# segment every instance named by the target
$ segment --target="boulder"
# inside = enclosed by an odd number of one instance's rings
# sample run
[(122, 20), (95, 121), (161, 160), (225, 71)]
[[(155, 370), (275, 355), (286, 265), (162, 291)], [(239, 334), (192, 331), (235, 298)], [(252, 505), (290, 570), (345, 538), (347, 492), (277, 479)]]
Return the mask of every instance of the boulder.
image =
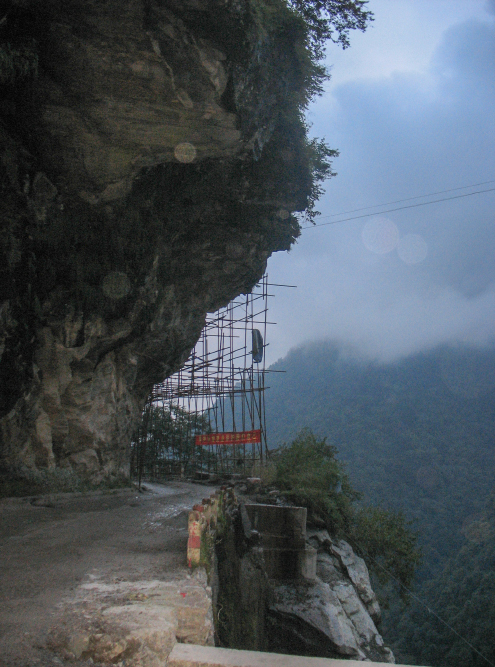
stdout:
[(370, 583), (368, 570), (363, 560), (357, 556), (346, 542), (333, 540), (326, 530), (307, 529), (307, 543), (318, 548), (315, 582), (272, 582), (272, 596), (268, 614), (269, 634), (272, 650), (312, 656), (329, 657), (347, 656), (357, 660), (367, 660), (391, 663), (395, 662), (393, 654), (386, 646), (374, 622), (380, 619), (379, 605)]
[(352, 626), (348, 621), (347, 616), (335, 591), (326, 583), (320, 581), (308, 586), (299, 586), (295, 584), (284, 584), (275, 588), (273, 601), (270, 605), (270, 611), (274, 616), (284, 618), (286, 628), (289, 620), (296, 621), (299, 637), (304, 636), (304, 628), (308, 625), (308, 644), (313, 643), (312, 635), (314, 630), (328, 640), (329, 644), (328, 651), (340, 655), (355, 657), (360, 655), (360, 649)]

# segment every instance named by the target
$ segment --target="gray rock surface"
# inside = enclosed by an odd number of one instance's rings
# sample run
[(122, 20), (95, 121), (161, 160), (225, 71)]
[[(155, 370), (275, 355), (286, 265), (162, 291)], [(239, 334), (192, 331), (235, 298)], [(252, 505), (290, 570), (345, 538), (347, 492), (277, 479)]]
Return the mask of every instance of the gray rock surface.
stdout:
[(279, 113), (294, 97), (297, 50), (257, 19), (251, 0), (203, 2), (140, 0), (98, 2), (7, 0), (5, 30), (35, 31), (40, 67), (23, 87), (0, 92), (0, 169), (0, 428), (0, 471), (67, 471), (97, 481), (128, 475), (130, 440), (150, 388), (181, 367), (198, 338), (207, 314), (253, 287), (265, 271), (267, 258), (275, 251), (288, 250), (300, 231), (292, 212), (307, 207), (308, 176), (302, 151), (277, 128)]
[(279, 631), (286, 637), (293, 637), (300, 651), (304, 650), (306, 655), (317, 655), (323, 657), (347, 656), (356, 660), (395, 663), (391, 649), (384, 646), (384, 642), (375, 624), (380, 616), (379, 604), (370, 583), (368, 570), (364, 561), (356, 555), (347, 542), (333, 540), (326, 530), (307, 530), (308, 543), (318, 549), (317, 564), (317, 578), (315, 582), (302, 584), (294, 582), (275, 585), (269, 611), (272, 630), (275, 634)]
[(350, 545), (341, 539), (340, 541), (331, 545), (330, 548), (331, 553), (338, 558), (363, 602), (371, 616), (376, 621), (380, 619), (380, 608), (374, 592), (371, 586), (368, 569), (363, 559), (356, 555)]

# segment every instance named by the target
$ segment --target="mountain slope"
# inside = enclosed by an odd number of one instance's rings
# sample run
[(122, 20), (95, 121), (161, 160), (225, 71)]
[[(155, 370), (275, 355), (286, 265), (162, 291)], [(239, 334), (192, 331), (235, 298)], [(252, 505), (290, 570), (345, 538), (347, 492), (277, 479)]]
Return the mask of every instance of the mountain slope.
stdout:
[[(495, 662), (495, 556), (495, 496), (491, 496), (486, 513), (479, 520), (472, 523), (467, 533), (468, 541), (447, 563), (441, 574), (422, 587), (421, 596), (427, 600), (428, 607), (414, 603), (401, 616), (395, 626), (389, 623), (388, 640), (394, 642), (394, 648), (400, 661), (410, 664), (417, 660), (417, 664), (444, 667), (459, 665), (466, 667), (484, 667)], [(444, 623), (431, 613), (430, 609), (437, 610)]]
[(466, 528), (481, 513), (492, 485), (488, 470), (493, 470), (494, 458), (495, 390), (495, 351), (445, 347), (414, 355), (390, 364), (382, 364), (365, 360), (333, 343), (325, 342), (297, 349), (271, 367), (285, 372), (270, 376), (270, 388), (266, 395), (267, 429), (270, 446), (275, 447), (289, 440), (303, 427), (308, 427), (337, 447), (340, 459), (346, 463), (354, 486), (364, 494), (365, 501), (393, 509), (402, 509), (420, 531), (426, 559), (421, 578), (428, 578), (439, 571), (444, 561), (463, 545)]

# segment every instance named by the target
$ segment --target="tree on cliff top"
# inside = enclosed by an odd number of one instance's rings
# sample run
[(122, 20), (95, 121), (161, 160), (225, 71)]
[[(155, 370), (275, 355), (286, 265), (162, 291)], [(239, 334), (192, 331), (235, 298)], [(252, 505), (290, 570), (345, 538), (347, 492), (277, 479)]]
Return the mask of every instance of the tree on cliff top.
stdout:
[(304, 19), (309, 30), (310, 36), (310, 44), (313, 55), (318, 59), (322, 59), (324, 43), (328, 40), (341, 45), (344, 49), (350, 46), (349, 37), (349, 31), (356, 29), (364, 32), (373, 19), (373, 13), (364, 6), (368, 4), (367, 0), (289, 0), (289, 6), (293, 7)]

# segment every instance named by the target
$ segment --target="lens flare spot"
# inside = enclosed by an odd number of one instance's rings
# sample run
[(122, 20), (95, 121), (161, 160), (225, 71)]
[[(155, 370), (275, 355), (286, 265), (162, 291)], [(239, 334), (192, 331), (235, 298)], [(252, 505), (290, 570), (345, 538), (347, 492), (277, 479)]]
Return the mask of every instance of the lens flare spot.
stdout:
[(428, 251), (428, 246), (422, 237), (417, 234), (407, 234), (399, 241), (397, 249), (400, 259), (405, 263), (411, 265), (420, 263), (426, 258)]
[(130, 292), (131, 286), (130, 280), (126, 274), (122, 272), (118, 272), (111, 272), (106, 275), (102, 282), (102, 290), (107, 297), (117, 300), (122, 298)]
[(396, 247), (399, 241), (399, 233), (397, 227), (394, 222), (387, 218), (379, 216), (372, 219), (365, 224), (362, 233), (362, 239), (365, 246), (369, 251), (380, 255), (389, 253)]
[(179, 162), (186, 163), (192, 163), (195, 159), (197, 155), (197, 151), (194, 145), (188, 142), (184, 142), (179, 144), (175, 146), (174, 153), (175, 157)]

